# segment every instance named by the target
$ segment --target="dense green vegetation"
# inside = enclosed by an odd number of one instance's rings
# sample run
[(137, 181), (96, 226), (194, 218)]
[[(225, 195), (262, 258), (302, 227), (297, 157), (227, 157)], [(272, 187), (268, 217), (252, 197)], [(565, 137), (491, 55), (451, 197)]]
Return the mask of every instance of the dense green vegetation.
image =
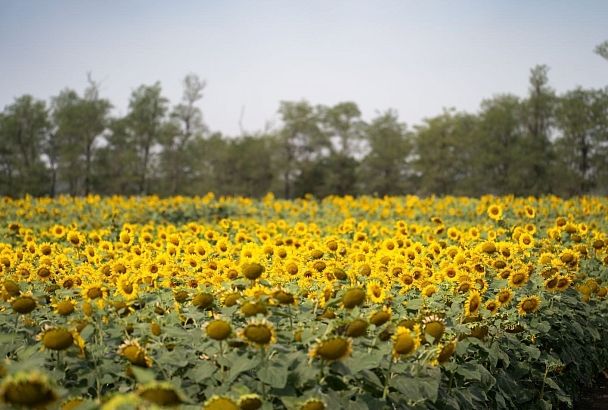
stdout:
[[(511, 194), (522, 195), (558, 194), (563, 196), (608, 193), (608, 167), (608, 89), (574, 89), (558, 95), (551, 87), (546, 66), (536, 66), (530, 72), (528, 96), (520, 97), (511, 94), (497, 95), (483, 101), (478, 111), (471, 113), (450, 109), (413, 127), (407, 127), (391, 109), (365, 122), (356, 103), (344, 102), (333, 106), (313, 105), (305, 101), (282, 101), (278, 110), (281, 122), (276, 128), (248, 135), (228, 136), (209, 130), (197, 105), (206, 84), (195, 75), (185, 77), (183, 99), (173, 106), (163, 95), (160, 83), (139, 86), (131, 95), (128, 112), (122, 117), (112, 115), (112, 103), (99, 95), (98, 85), (91, 79), (83, 94), (66, 88), (48, 103), (27, 95), (19, 97), (0, 114), (0, 195), (113, 194), (194, 195), (211, 191), (220, 194), (259, 196), (272, 191), (279, 197), (293, 198), (310, 193), (321, 197), (331, 194), (369, 194), (386, 195), (407, 193), (449, 195)], [(597, 49), (599, 55), (608, 56), (605, 44)]]

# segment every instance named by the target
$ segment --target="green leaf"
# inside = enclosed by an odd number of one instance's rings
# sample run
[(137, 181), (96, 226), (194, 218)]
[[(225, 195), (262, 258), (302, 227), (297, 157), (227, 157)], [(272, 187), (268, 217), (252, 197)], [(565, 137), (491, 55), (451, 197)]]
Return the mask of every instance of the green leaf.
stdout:
[(481, 381), (481, 374), (478, 370), (476, 365), (467, 363), (460, 366), (456, 369), (456, 373), (464, 377), (465, 380)]
[(155, 379), (154, 373), (152, 371), (135, 366), (132, 366), (131, 369), (138, 383), (143, 384), (150, 383), (148, 382), (153, 382)]
[(259, 358), (252, 358), (242, 357), (237, 360), (234, 363), (228, 374), (228, 381), (229, 383), (233, 381), (242, 373), (250, 370), (258, 366), (259, 362)]
[(379, 351), (375, 351), (369, 354), (362, 354), (354, 355), (343, 363), (348, 367), (352, 374), (355, 374), (363, 370), (378, 368), (383, 358), (383, 353)]
[(200, 382), (205, 380), (212, 376), (217, 370), (216, 366), (214, 366), (211, 362), (207, 361), (200, 361), (194, 368), (189, 371), (189, 375), (192, 380), (196, 382)]
[(287, 382), (288, 372), (287, 366), (282, 365), (276, 361), (272, 363), (267, 363), (267, 365), (262, 367), (257, 373), (258, 378), (264, 383), (274, 388), (280, 389), (284, 388)]

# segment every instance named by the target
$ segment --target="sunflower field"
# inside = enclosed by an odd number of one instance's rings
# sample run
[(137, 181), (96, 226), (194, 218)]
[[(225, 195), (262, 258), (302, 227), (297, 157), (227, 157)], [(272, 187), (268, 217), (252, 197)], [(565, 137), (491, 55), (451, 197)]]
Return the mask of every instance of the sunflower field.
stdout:
[(2, 199), (0, 203), (0, 330), (0, 405), (7, 408), (116, 409), (182, 408), (187, 409), (394, 409), (569, 408), (583, 387), (608, 366), (608, 198), (508, 197), (330, 197), (320, 200), (310, 197), (288, 201), (273, 198), (215, 197), (210, 194), (203, 197), (82, 197)]

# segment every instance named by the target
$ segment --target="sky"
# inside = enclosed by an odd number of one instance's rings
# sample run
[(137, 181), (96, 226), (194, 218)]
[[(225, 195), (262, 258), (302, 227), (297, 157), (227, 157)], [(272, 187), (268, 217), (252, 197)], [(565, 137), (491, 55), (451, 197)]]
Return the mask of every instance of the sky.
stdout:
[(84, 91), (87, 71), (100, 83), (101, 95), (111, 100), (116, 115), (126, 114), (130, 93), (140, 85), (161, 81), (163, 92), (174, 105), (181, 97), (181, 82), (187, 73), (197, 74), (208, 83), (199, 106), (210, 129), (231, 135), (262, 130), (279, 124), (277, 112), (280, 101), (308, 100), (312, 104), (332, 105), (342, 101), (356, 101), (367, 120), (388, 109), (394, 109), (410, 127), (451, 107), (474, 113), (482, 100), (504, 92), (525, 96), (530, 68), (538, 64), (548, 64), (550, 84), (558, 93), (577, 87), (608, 87), (608, 63), (593, 52), (594, 47), (608, 38), (608, 1), (510, 0), (413, 1), (263, 0), (235, 1), (227, 0), (135, 1), (0, 0), (0, 110), (24, 93), (47, 101), (66, 87)]

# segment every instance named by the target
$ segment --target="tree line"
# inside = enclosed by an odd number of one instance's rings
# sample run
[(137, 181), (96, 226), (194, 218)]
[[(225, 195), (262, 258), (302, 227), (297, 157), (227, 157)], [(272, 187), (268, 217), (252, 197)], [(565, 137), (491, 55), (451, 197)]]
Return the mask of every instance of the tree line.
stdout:
[(0, 195), (19, 197), (27, 194), (39, 196), (103, 194), (108, 195), (198, 195), (211, 192), (221, 195), (261, 196), (272, 191), (279, 197), (290, 198), (311, 194), (320, 197), (331, 195), (396, 195), (410, 193), (422, 195), (461, 195), (504, 194), (527, 195), (557, 194), (563, 196), (608, 193), (608, 89), (577, 88), (558, 95), (550, 86), (547, 66), (536, 66), (530, 70), (528, 95), (521, 97), (511, 94), (497, 95), (483, 101), (477, 112), (471, 113), (449, 109), (412, 127), (406, 126), (391, 109), (365, 122), (356, 102), (344, 102), (331, 106), (313, 105), (306, 101), (284, 101), (278, 106), (280, 125), (273, 129), (236, 136), (227, 136), (212, 131), (204, 124), (201, 110), (197, 105), (203, 96), (205, 84), (197, 75), (185, 76), (181, 101), (172, 105), (162, 92), (161, 84), (142, 85), (132, 92), (126, 116), (112, 116), (112, 103), (100, 95), (98, 84), (89, 77), (87, 88), (82, 93), (66, 88), (48, 102), (26, 95), (17, 98), (0, 113)]

